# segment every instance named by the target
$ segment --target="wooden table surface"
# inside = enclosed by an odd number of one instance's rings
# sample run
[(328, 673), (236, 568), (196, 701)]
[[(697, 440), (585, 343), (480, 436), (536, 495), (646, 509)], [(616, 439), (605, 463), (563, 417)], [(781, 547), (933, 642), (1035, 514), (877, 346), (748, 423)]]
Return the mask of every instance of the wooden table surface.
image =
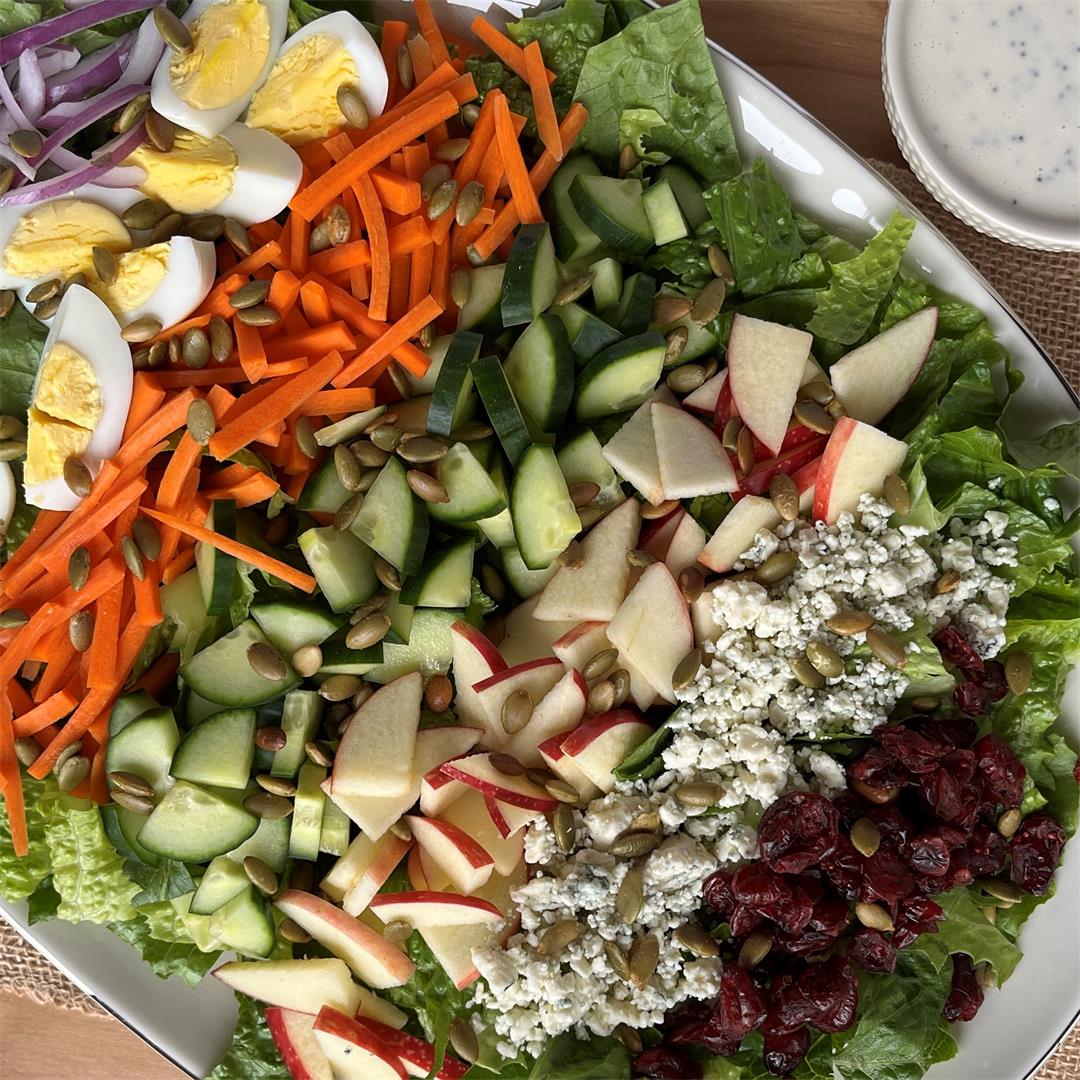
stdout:
[[(903, 164), (887, 120), (881, 91), (879, 57), (886, 0), (700, 0), (708, 34), (762, 74), (817, 117), (861, 155)], [(114, 1019), (39, 1004), (12, 994), (0, 993), (0, 1076), (5, 1080), (178, 1080), (183, 1075)]]

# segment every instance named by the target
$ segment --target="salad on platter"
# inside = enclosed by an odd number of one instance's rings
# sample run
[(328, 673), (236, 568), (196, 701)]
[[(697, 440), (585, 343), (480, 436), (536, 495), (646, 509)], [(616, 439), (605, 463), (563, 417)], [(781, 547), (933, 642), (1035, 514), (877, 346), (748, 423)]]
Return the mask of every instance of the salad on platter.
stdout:
[(1077, 753), (1055, 729), (1067, 674), (1080, 657), (1080, 582), (1062, 483), (1080, 476), (1080, 421), (1007, 439), (1009, 405), (1024, 381), (981, 312), (911, 272), (902, 257), (916, 223), (899, 212), (871, 238), (841, 238), (796, 209), (763, 160), (740, 159), (695, 0), (652, 9), (634, 0), (571, 0), (498, 27), (421, 0), (404, 20), (377, 21), (368, 5), (279, 0), (0, 2), (0, 897), (43, 919), (106, 924), (165, 978), (221, 980), (240, 1002), (235, 1039), (212, 1077), (312, 1080), (840, 1077), (845, 1080), (908, 1080), (957, 1053), (955, 1033), (1021, 962), (1022, 924), (1046, 900), (1077, 815)]

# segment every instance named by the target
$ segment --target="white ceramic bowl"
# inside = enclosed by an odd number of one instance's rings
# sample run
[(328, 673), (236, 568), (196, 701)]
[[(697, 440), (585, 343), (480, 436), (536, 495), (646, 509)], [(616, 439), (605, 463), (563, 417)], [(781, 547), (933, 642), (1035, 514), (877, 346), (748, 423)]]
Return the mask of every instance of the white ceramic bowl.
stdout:
[[(954, 119), (984, 109), (992, 109), (998, 100), (987, 96), (989, 83), (965, 85), (960, 93), (951, 66), (962, 62), (950, 48), (960, 51), (968, 48), (977, 57), (982, 44), (977, 40), (953, 42), (938, 39), (927, 45), (929, 23), (953, 0), (890, 0), (883, 39), (882, 75), (885, 104), (895, 138), (910, 167), (934, 198), (954, 215), (981, 232), (1007, 243), (1047, 251), (1080, 251), (1080, 218), (1040, 208), (1033, 202), (1002, 197), (1002, 184), (988, 182), (987, 173), (1006, 170), (1007, 153), (995, 157), (1000, 167), (991, 170), (984, 163), (973, 168), (970, 148), (958, 138), (950, 142), (934, 131), (946, 110)], [(979, 18), (993, 19), (1003, 11), (995, 0), (992, 8), (988, 0), (979, 10)], [(1080, 130), (1080, 118), (1061, 109), (1060, 122)], [(1057, 87), (1071, 77), (1055, 71), (1049, 74)], [(921, 53), (932, 47), (937, 47), (928, 68)], [(928, 93), (939, 98), (929, 107), (924, 103)], [(1040, 0), (1044, 5), (1062, 4), (1065, 0)], [(980, 74), (990, 77), (989, 67)]]

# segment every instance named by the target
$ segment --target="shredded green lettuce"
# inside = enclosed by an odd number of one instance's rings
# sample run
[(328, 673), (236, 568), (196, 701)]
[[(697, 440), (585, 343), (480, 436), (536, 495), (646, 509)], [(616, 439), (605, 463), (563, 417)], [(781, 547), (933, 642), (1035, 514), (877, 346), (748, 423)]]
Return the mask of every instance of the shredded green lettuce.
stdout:
[(938, 924), (936, 932), (921, 935), (911, 947), (926, 956), (938, 971), (943, 970), (952, 953), (965, 953), (974, 963), (987, 962), (994, 968), (999, 984), (1008, 979), (1021, 959), (1022, 952), (1000, 929), (988, 921), (975, 901), (969, 887), (950, 890), (934, 896), (933, 900), (942, 907), (946, 918)]
[(111, 923), (109, 929), (134, 947), (159, 978), (179, 977), (190, 986), (195, 987), (213, 966), (221, 952), (203, 952), (197, 947), (171, 902), (162, 902), (143, 907), (135, 918), (127, 921)]
[(237, 993), (238, 1019), (232, 1042), (222, 1060), (206, 1080), (291, 1080), (291, 1074), (284, 1064), (267, 1026), (262, 1005), (247, 997)]
[(3, 410), (6, 415), (25, 418), (30, 399), (30, 395), (47, 333), (46, 327), (31, 315), (17, 300), (11, 311), (0, 323), (0, 335), (3, 341), (3, 348), (0, 352), (0, 399), (4, 401)]
[(23, 782), (26, 824), (29, 840), (29, 853), (22, 857), (15, 854), (12, 844), (10, 826), (4, 801), (0, 797), (0, 898), (11, 902), (28, 899), (49, 875), (51, 868), (51, 859), (45, 839), (46, 818), (41, 806), (43, 796), (56, 790), (53, 780), (39, 781), (24, 775)]

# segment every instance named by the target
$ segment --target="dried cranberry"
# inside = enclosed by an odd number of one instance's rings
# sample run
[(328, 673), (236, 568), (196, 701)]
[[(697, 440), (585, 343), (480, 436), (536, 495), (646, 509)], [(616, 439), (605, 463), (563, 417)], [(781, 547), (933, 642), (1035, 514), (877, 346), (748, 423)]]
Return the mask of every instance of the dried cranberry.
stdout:
[(796, 934), (803, 930), (811, 917), (813, 906), (811, 898), (794, 880), (773, 872), (760, 862), (753, 862), (742, 865), (736, 873), (732, 883), (732, 892), (740, 908), (744, 906), (774, 921), (786, 931)]
[(962, 853), (963, 864), (976, 876), (991, 876), (997, 874), (1004, 864), (1007, 844), (1005, 840), (996, 829), (981, 823), (976, 823), (966, 847)]
[(763, 860), (775, 871), (786, 873), (800, 873), (819, 863), (822, 858), (834, 850), (838, 841), (840, 820), (838, 812), (824, 796), (810, 792), (791, 792), (773, 803), (762, 817), (759, 827), (759, 840)]
[(962, 712), (969, 716), (981, 716), (986, 714), (989, 706), (989, 696), (981, 685), (973, 681), (965, 681), (957, 684), (954, 689), (953, 695), (955, 703)]
[(951, 747), (971, 747), (977, 736), (979, 726), (968, 716), (953, 716), (951, 717), (935, 717), (916, 720), (911, 725), (929, 737), (947, 744)]
[(762, 992), (749, 972), (737, 966), (729, 965), (724, 970), (721, 976), (720, 992), (716, 1001), (713, 1014), (706, 1028), (706, 1034), (717, 1035), (729, 1040), (740, 1040), (762, 1025), (767, 1013), (767, 1006)]
[(979, 739), (974, 746), (976, 766), (987, 801), (992, 805), (1000, 804), (1008, 808), (1018, 807), (1023, 799), (1026, 770), (1014, 752), (1004, 740), (995, 734), (988, 734)]
[(919, 774), (931, 771), (939, 761), (951, 748), (948, 744), (930, 738), (909, 727), (903, 726), (887, 726), (878, 729), (874, 736), (879, 744), (889, 752), (891, 756), (909, 772)]
[(783, 933), (775, 935), (773, 946), (776, 951), (795, 956), (808, 956), (825, 950), (832, 946), (835, 940), (835, 936), (824, 932), (808, 929), (796, 934)]
[(885, 806), (879, 806), (868, 809), (865, 816), (874, 822), (882, 836), (898, 846), (902, 846), (912, 828), (911, 822), (896, 804), (889, 804)]
[(799, 975), (796, 984), (782, 995), (778, 1008), (778, 1015), (785, 1028), (792, 1029), (804, 1024), (809, 1024), (823, 1031), (833, 1033), (845, 1030), (854, 1022), (858, 996), (858, 985), (852, 966), (846, 958), (834, 956), (821, 963), (806, 966)]
[(902, 949), (913, 943), (921, 933), (937, 933), (937, 924), (944, 918), (944, 911), (936, 902), (925, 896), (915, 895), (904, 901), (898, 915), (894, 917), (894, 932), (892, 938), (892, 944), (897, 950)]
[(924, 877), (919, 880), (919, 886), (923, 891), (931, 893), (942, 892), (968, 885), (974, 880), (974, 874), (963, 862), (963, 850), (954, 852), (952, 863), (944, 876), (937, 878)]
[(932, 639), (946, 662), (957, 668), (969, 679), (978, 679), (984, 674), (984, 663), (966, 637), (955, 627), (949, 626), (935, 634)]
[(734, 908), (735, 902), (731, 890), (732, 875), (718, 871), (706, 878), (703, 887), (704, 900), (721, 916), (729, 915)]
[(1036, 895), (1042, 895), (1046, 892), (1058, 864), (1066, 839), (1065, 833), (1060, 825), (1049, 813), (1041, 812), (1027, 818), (1010, 841), (1008, 850), (1011, 860), (1011, 878), (1015, 884)]
[(805, 1026), (789, 1032), (766, 1032), (764, 1036), (764, 1044), (763, 1061), (769, 1072), (775, 1076), (786, 1076), (793, 1072), (805, 1058), (811, 1044), (811, 1033)]
[(897, 851), (884, 842), (874, 854), (865, 860), (862, 889), (860, 896), (864, 902), (883, 902), (895, 916), (900, 901), (910, 893), (914, 886), (914, 879)]
[(952, 955), (953, 965), (951, 990), (945, 1001), (942, 1013), (945, 1019), (951, 1022), (965, 1022), (973, 1019), (982, 1003), (984, 995), (976, 980), (971, 960), (966, 954), (956, 953)]
[(848, 827), (865, 814), (865, 804), (857, 795), (850, 791), (846, 791), (833, 799), (833, 804), (840, 815), (842, 823)]
[(933, 877), (942, 877), (947, 873), (951, 859), (951, 848), (944, 838), (931, 831), (912, 839), (904, 850), (913, 870), (918, 874)]
[(729, 924), (732, 934), (738, 938), (743, 937), (754, 931), (764, 920), (764, 916), (754, 909), (746, 905), (738, 904), (729, 917)]
[(809, 929), (832, 938), (840, 936), (847, 927), (850, 921), (850, 914), (847, 903), (840, 897), (833, 895), (823, 897), (815, 903), (811, 917), (808, 924)]
[(885, 789), (898, 787), (905, 779), (903, 772), (889, 751), (883, 747), (874, 745), (870, 747), (849, 766), (849, 774), (852, 780), (857, 780), (872, 788)]
[(701, 1042), (704, 1029), (713, 1012), (711, 1004), (703, 1001), (691, 1000), (681, 1004), (666, 1015), (663, 1026), (665, 1040), (676, 1045), (693, 1045)]
[(1008, 692), (1008, 688), (1005, 678), (1004, 667), (998, 660), (989, 660), (984, 662), (984, 674), (981, 681), (983, 687), (991, 701), (998, 701), (1005, 697)]
[(870, 972), (886, 973), (894, 971), (896, 961), (896, 949), (893, 944), (882, 931), (863, 927), (855, 934), (848, 952), (849, 959), (855, 964)]
[(636, 1077), (646, 1077), (655, 1080), (697, 1080), (703, 1075), (701, 1066), (691, 1058), (666, 1046), (661, 1045), (637, 1055), (632, 1062), (632, 1075)]
[(947, 755), (933, 772), (920, 777), (919, 792), (928, 809), (936, 816), (948, 822), (969, 823), (974, 820), (979, 804), (978, 793), (968, 785), (974, 770), (974, 756), (971, 750), (954, 750)]

